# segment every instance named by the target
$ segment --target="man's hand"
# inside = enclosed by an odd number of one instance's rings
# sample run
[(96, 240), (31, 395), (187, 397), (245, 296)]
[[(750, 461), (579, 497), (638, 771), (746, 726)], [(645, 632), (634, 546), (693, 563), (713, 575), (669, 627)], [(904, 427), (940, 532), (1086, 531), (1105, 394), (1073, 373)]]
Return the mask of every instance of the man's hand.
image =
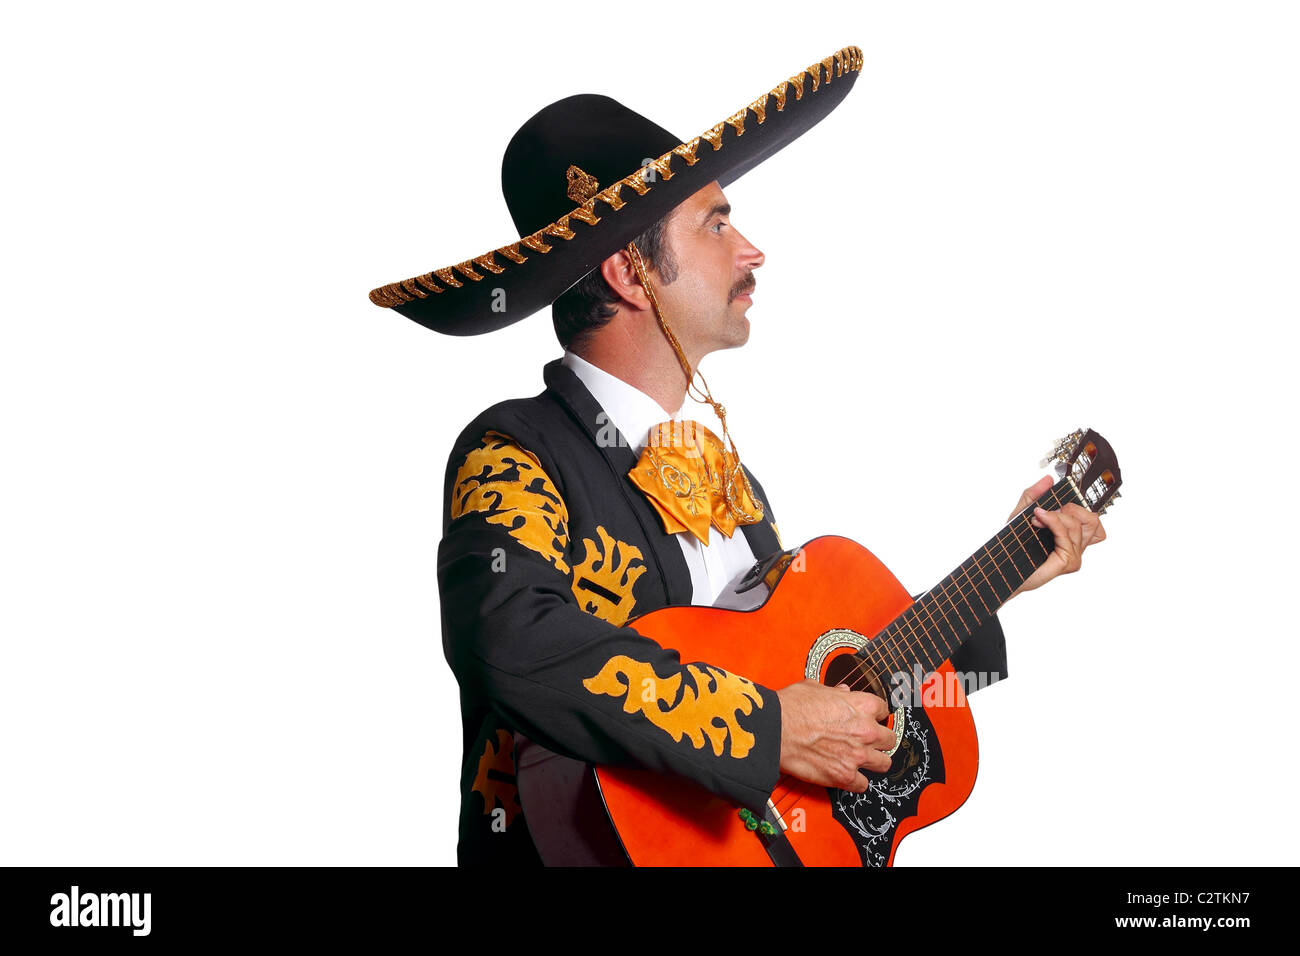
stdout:
[[(1029, 522), (1036, 528), (1046, 527), (1052, 531), (1055, 539), (1055, 548), (1045, 561), (1010, 597), (1036, 588), (1062, 573), (1071, 573), (1080, 569), (1083, 552), (1088, 546), (1105, 540), (1106, 535), (1098, 515), (1071, 501), (1055, 512), (1037, 508)], [(1009, 520), (1051, 488), (1055, 481), (1048, 475), (1026, 490), (1009, 516)]]
[(830, 688), (810, 679), (777, 690), (781, 708), (781, 745), (780, 770), (808, 782), (858, 793), (868, 790), (869, 779), (857, 771), (862, 767), (877, 772), (888, 770), (892, 759), (884, 753), (894, 746), (895, 734), (880, 722), (890, 713), (886, 702), (879, 696), (850, 690), (846, 685)]

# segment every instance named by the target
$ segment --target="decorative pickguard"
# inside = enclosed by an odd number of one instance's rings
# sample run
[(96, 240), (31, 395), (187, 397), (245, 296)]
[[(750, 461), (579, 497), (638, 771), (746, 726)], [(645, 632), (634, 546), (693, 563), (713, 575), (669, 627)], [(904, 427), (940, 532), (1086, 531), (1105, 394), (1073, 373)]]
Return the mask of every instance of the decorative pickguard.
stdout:
[(829, 789), (834, 816), (848, 831), (854, 839), (864, 866), (883, 867), (887, 864), (895, 830), (906, 817), (915, 815), (922, 791), (932, 783), (945, 782), (943, 756), (931, 722), (922, 707), (904, 707), (905, 715), (903, 736), (894, 752), (890, 770), (885, 773), (866, 772), (871, 785), (862, 795), (836, 789)]

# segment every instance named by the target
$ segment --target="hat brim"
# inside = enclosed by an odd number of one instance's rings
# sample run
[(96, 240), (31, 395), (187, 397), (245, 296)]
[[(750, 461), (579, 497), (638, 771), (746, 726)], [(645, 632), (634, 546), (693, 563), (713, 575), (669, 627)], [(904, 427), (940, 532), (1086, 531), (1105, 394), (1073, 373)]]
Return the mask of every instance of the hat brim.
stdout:
[(600, 191), (554, 223), (516, 241), (463, 262), (370, 291), (372, 303), (393, 310), (434, 331), (454, 335), (478, 335), (498, 330), (545, 308), (592, 269), (713, 180), (725, 187), (819, 123), (844, 99), (862, 69), (862, 50), (850, 45), (794, 75), (694, 139), (680, 145)]

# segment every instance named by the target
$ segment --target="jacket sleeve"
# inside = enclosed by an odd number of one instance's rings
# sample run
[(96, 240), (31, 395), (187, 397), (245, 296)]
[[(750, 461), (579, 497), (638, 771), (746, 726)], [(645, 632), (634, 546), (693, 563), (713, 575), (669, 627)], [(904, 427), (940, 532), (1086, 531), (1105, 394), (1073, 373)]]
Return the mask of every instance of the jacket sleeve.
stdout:
[(954, 670), (963, 673), (975, 673), (979, 679), (974, 682), (964, 682), (963, 686), (973, 688), (972, 692), (1008, 676), (1006, 641), (999, 619), (996, 614), (984, 622), (950, 657)]
[[(682, 663), (677, 655), (625, 625), (587, 590), (575, 589), (574, 561), (596, 568), (607, 592), (629, 587), (648, 568), (600, 529), (602, 541), (571, 542), (566, 505), (536, 456), (502, 433), (489, 431), (466, 454), (462, 445), (449, 466), (445, 532), (439, 548), (438, 565), (445, 653), (464, 694), (489, 702), (509, 726), (557, 753), (594, 763), (639, 766), (683, 775), (740, 805), (758, 809), (765, 803), (779, 777), (780, 713), (776, 692), (704, 662)], [(595, 565), (587, 552), (594, 546), (602, 551)]]

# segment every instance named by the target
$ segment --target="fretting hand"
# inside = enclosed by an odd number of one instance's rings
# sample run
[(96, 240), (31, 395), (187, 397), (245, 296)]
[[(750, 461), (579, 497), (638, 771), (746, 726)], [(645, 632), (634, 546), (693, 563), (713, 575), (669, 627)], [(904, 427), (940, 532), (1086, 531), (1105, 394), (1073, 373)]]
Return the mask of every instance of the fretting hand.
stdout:
[[(1010, 597), (1037, 588), (1063, 573), (1072, 573), (1080, 569), (1083, 553), (1088, 546), (1105, 540), (1106, 534), (1098, 515), (1078, 504), (1072, 502), (1064, 504), (1058, 511), (1036, 508), (1029, 522), (1036, 528), (1048, 528), (1054, 535), (1055, 548), (1047, 559)], [(1048, 475), (1026, 490), (1009, 517), (1008, 521), (1044, 494), (1055, 483)]]

